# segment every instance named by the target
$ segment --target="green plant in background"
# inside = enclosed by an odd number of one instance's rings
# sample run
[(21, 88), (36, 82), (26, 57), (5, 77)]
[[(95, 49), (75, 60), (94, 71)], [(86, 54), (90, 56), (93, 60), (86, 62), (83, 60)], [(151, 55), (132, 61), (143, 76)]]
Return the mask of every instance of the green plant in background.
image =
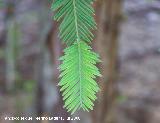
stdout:
[(95, 101), (97, 97), (95, 96), (99, 89), (98, 85), (95, 80), (96, 76), (101, 76), (101, 75), (96, 65), (97, 62), (100, 62), (99, 55), (93, 52), (91, 47), (87, 45), (92, 41), (92, 40), (94, 36), (91, 31), (95, 29), (96, 29), (96, 25), (95, 21), (93, 17), (94, 13), (94, 10), (92, 6), (94, 0), (54, 0), (53, 4), (52, 5), (52, 10), (55, 11), (54, 19), (61, 22), (59, 29), (60, 33), (60, 37), (62, 40), (67, 46), (67, 47), (64, 51), (64, 55), (59, 59), (63, 62), (62, 63), (59, 67), (59, 68), (61, 72), (60, 76), (61, 80), (60, 79), (59, 86), (61, 86), (60, 92), (61, 91), (62, 91), (63, 99), (65, 103), (64, 106), (67, 110), (73, 114), (76, 110), (82, 109), (87, 111), (92, 110), (94, 105), (92, 101)]
[(2, 0), (0, 0), (0, 9), (3, 5), (3, 4)]
[(7, 24), (7, 39), (5, 56), (6, 62), (6, 87), (8, 91), (14, 90), (13, 89), (15, 85), (15, 83), (18, 77), (17, 67), (16, 64), (20, 51), (20, 42), (19, 42), (21, 39), (21, 34), (19, 24), (15, 21), (17, 20), (11, 20), (13, 21), (8, 21)]

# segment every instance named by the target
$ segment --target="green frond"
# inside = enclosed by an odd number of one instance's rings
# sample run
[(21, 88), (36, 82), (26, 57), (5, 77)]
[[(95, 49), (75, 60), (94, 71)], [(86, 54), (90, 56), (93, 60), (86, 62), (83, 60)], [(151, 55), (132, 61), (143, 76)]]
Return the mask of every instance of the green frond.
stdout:
[(61, 78), (59, 85), (61, 87), (60, 91), (62, 92), (63, 99), (65, 103), (64, 107), (68, 110), (66, 111), (72, 112), (72, 114), (76, 111), (82, 108), (82, 109), (87, 111), (92, 110), (94, 105), (93, 103), (96, 99), (96, 93), (98, 92), (99, 88), (99, 87), (95, 80), (96, 77), (101, 75), (98, 68), (97, 68), (95, 63), (100, 62), (99, 57), (97, 54), (92, 51), (91, 52), (91, 47), (86, 44), (89, 42), (91, 42), (94, 36), (92, 33), (92, 30), (96, 29), (96, 24), (93, 16), (94, 14), (94, 10), (92, 6), (92, 3), (96, 0), (54, 0), (53, 4), (52, 5), (52, 10), (55, 11), (54, 19), (61, 22), (59, 27), (60, 37), (64, 43), (68, 46), (64, 51), (64, 55), (59, 59), (63, 62), (62, 63), (59, 67), (61, 73), (59, 77)]
[(60, 37), (67, 45), (71, 45), (72, 44), (78, 40), (80, 41), (90, 42), (93, 38), (94, 36), (91, 31), (94, 29), (96, 29), (96, 25), (95, 21), (93, 17), (94, 13), (94, 8), (93, 10), (92, 4), (94, 0), (54, 0), (54, 1), (51, 8), (52, 8), (53, 11), (56, 11), (54, 18), (55, 20), (60, 21), (61, 21), (61, 23), (59, 27), (60, 33)]
[(97, 54), (92, 51), (91, 52), (91, 47), (88, 46), (85, 42), (81, 41), (75, 43), (71, 46), (65, 49), (64, 52), (64, 54), (66, 54), (59, 59), (63, 62), (62, 63), (59, 67), (59, 68), (61, 72), (60, 77), (61, 79), (59, 83), (59, 87), (60, 85), (61, 87), (60, 91), (62, 91), (63, 99), (65, 102), (65, 103), (64, 107), (73, 114), (75, 111), (80, 109), (81, 108), (87, 111), (92, 110), (94, 105), (93, 102), (96, 98), (96, 92), (98, 92), (99, 88), (95, 80), (96, 76), (101, 76), (101, 75), (97, 67), (95, 66), (97, 62), (100, 62), (99, 57)]

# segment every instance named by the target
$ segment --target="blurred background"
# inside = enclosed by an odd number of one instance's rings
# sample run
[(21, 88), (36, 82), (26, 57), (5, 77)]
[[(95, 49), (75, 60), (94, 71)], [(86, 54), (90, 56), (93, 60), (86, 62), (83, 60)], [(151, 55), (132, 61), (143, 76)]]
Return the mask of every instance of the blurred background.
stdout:
[(99, 65), (103, 78), (96, 78), (100, 86), (101, 90), (98, 94), (98, 99), (95, 103), (94, 110), (89, 113), (87, 112), (80, 111), (73, 115), (80, 118), (80, 121), (34, 121), (14, 121), (4, 120), (4, 117), (19, 116), (33, 117), (40, 116), (44, 116), (48, 117), (55, 116), (67, 118), (71, 115), (63, 109), (63, 102), (60, 95), (58, 85), (57, 87), (59, 71), (56, 69), (59, 64), (58, 58), (62, 54), (62, 50), (65, 46), (62, 45), (58, 37), (57, 23), (53, 21), (52, 16), (55, 14), (49, 9), (53, 0), (0, 0), (0, 123), (160, 123), (160, 0), (98, 0), (93, 4), (96, 11), (96, 19), (98, 26), (98, 30), (94, 32), (95, 34), (95, 39), (92, 43), (95, 51), (99, 53), (103, 62)]

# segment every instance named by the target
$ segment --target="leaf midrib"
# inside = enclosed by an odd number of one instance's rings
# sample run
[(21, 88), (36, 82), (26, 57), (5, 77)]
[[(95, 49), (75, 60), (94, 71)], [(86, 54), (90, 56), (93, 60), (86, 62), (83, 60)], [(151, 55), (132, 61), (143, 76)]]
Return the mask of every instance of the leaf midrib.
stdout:
[(79, 58), (78, 62), (78, 66), (79, 80), (80, 94), (80, 104), (82, 108), (82, 96), (81, 93), (82, 95), (81, 81), (82, 74), (81, 71), (81, 63), (82, 65), (81, 61), (82, 63), (81, 58), (81, 51), (80, 42), (79, 44), (80, 40), (78, 28), (77, 12), (76, 9), (76, 0), (73, 0), (73, 4), (74, 12), (75, 22), (76, 34), (77, 38), (78, 50), (78, 58)]

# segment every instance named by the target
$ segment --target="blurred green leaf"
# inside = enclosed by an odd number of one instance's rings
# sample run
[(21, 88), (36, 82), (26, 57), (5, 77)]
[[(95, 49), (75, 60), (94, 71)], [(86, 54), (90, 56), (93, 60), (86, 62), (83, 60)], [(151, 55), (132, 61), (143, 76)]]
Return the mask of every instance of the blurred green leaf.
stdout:
[(119, 95), (117, 98), (117, 102), (119, 103), (123, 103), (128, 100), (128, 97), (123, 95)]
[(3, 1), (1, 0), (0, 1), (0, 7), (1, 9), (4, 5)]
[(31, 92), (33, 91), (35, 87), (35, 83), (37, 83), (33, 80), (26, 80), (25, 82), (24, 80), (24, 84), (23, 87), (24, 91)]
[(4, 48), (3, 50), (1, 47), (0, 52), (0, 59), (3, 59), (5, 56)]

